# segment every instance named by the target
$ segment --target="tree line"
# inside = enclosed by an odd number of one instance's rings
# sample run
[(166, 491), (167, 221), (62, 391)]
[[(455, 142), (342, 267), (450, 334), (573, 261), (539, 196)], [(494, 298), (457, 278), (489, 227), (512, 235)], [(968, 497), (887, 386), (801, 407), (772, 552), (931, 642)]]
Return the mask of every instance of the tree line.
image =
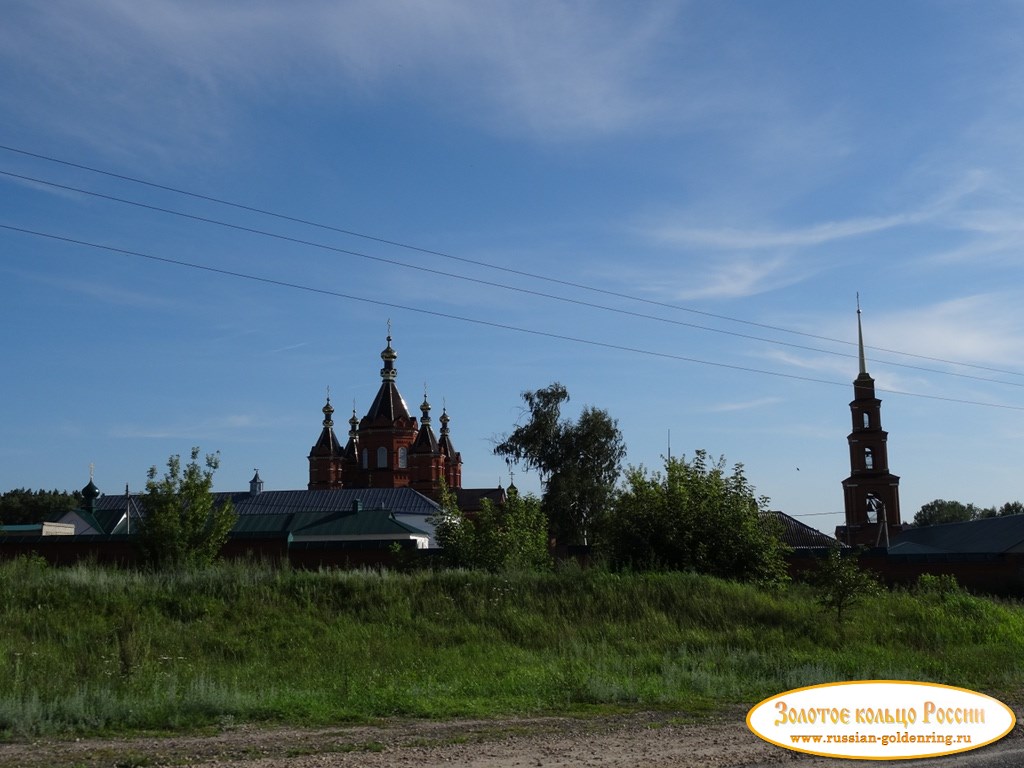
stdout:
[(936, 499), (923, 505), (915, 515), (912, 524), (917, 527), (959, 522), (963, 522), (1024, 513), (1024, 503), (1017, 501), (1006, 502), (999, 507), (979, 507), (971, 503), (965, 503), (953, 500)]
[(0, 522), (7, 525), (17, 525), (39, 523), (69, 511), (76, 509), (81, 506), (82, 496), (79, 491), (35, 490), (18, 488), (0, 494)]

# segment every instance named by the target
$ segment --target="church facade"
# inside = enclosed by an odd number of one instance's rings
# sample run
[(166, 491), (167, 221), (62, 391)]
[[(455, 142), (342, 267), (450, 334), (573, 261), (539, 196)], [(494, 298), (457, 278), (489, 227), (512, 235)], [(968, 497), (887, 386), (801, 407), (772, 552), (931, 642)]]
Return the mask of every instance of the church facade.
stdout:
[(347, 441), (343, 447), (334, 430), (333, 409), (329, 395), (322, 411), (324, 416), (320, 436), (309, 452), (309, 490), (391, 488), (409, 487), (437, 501), (443, 485), (456, 492), (461, 489), (462, 457), (452, 444), (449, 426), (450, 419), (445, 408), (440, 417), (440, 433), (435, 433), (430, 415), (431, 407), (425, 393), (418, 419), (411, 414), (397, 386), (396, 352), (389, 332), (386, 348), (382, 352), (381, 383), (376, 396), (365, 416), (359, 419), (353, 409)]

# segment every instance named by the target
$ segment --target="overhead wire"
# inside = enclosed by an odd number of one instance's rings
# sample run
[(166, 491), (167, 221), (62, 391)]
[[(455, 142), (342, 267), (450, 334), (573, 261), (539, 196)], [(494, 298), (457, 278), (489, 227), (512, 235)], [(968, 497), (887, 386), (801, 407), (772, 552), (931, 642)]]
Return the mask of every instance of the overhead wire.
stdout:
[[(489, 287), (656, 322), (796, 349), (837, 356), (853, 358), (856, 354), (837, 351), (742, 333), (634, 311), (468, 276), (319, 242), (225, 221), (83, 188), (0, 169), (0, 175), (105, 200), (247, 233), (399, 267)], [(888, 360), (876, 359), (877, 363), (930, 373), (1024, 388), (1024, 382), (1015, 382), (953, 371), (947, 371)]]
[[(113, 178), (253, 213), (412, 251), (586, 291), (717, 319), (854, 347), (855, 342), (705, 311), (549, 276), (439, 251), (331, 225), (147, 180), (7, 145), (0, 143), (0, 150)], [(1022, 372), (869, 345), (869, 350), (1014, 376), (1024, 376)], [(769, 340), (774, 343), (838, 355), (842, 353)], [(729, 334), (724, 330), (689, 324), (693, 327)], [(672, 322), (666, 319), (634, 313), (636, 316)], [(910, 368), (914, 366), (886, 361), (878, 361)], [(969, 376), (920, 368), (925, 371)], [(981, 381), (998, 381), (981, 377)], [(354, 252), (341, 250), (342, 252), (360, 255)], [(94, 193), (77, 190), (89, 195)]]
[[(0, 224), (1, 229), (152, 261), (280, 287), (329, 296), (482, 326), (602, 348), (654, 357), (806, 382), (847, 387), (848, 383), (701, 359), (657, 350), (652, 350), (524, 327), (401, 304), (262, 276), (147, 253), (11, 225)], [(1024, 411), (1024, 406), (977, 401), (882, 388), (877, 389), (881, 392), (897, 395), (961, 404), (1019, 411)]]

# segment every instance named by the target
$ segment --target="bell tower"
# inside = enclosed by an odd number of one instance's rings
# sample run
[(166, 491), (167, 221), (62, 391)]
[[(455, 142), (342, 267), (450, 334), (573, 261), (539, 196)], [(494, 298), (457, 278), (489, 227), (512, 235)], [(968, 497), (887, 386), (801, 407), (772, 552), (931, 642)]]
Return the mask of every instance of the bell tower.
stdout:
[(857, 319), (858, 327), (859, 373), (854, 382), (854, 398), (850, 403), (853, 429), (848, 436), (851, 473), (843, 482), (846, 524), (836, 528), (836, 538), (852, 546), (889, 546), (890, 536), (895, 536), (902, 528), (899, 504), (899, 478), (889, 471), (887, 448), (887, 433), (881, 426), (881, 400), (876, 397), (874, 379), (867, 373), (858, 296)]

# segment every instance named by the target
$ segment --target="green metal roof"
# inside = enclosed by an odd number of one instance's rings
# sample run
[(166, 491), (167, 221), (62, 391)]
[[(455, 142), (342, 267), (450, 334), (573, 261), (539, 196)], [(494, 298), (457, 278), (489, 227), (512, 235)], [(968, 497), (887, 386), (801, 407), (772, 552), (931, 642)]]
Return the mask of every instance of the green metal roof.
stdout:
[(291, 535), (304, 537), (313, 536), (325, 536), (335, 538), (359, 536), (360, 537), (427, 534), (422, 530), (395, 520), (388, 510), (363, 510), (356, 512), (305, 512), (251, 515), (240, 515), (231, 533), (232, 537), (239, 538), (277, 535), (284, 536)]
[(1011, 515), (964, 522), (909, 528), (902, 532), (889, 549), (889, 554), (933, 554), (946, 553), (969, 554), (1001, 553), (1009, 551), (1020, 551), (1024, 546), (1024, 515)]
[(357, 536), (426, 534), (422, 530), (397, 521), (388, 510), (362, 510), (357, 513), (350, 512), (324, 515), (315, 513), (301, 513), (297, 515), (292, 532), (297, 536), (330, 536), (334, 537)]

